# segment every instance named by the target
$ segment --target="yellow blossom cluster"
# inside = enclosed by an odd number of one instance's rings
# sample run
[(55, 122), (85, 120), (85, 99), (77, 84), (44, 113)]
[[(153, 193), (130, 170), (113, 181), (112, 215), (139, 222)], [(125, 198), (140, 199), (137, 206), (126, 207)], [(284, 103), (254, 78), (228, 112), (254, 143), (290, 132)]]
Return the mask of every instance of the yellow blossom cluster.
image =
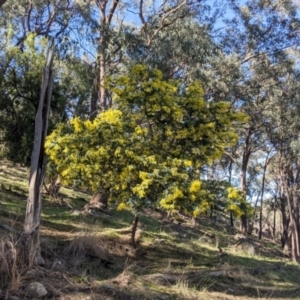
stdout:
[(209, 202), (207, 201), (203, 201), (195, 210), (194, 208), (193, 215), (195, 217), (196, 217), (203, 213), (205, 213), (209, 210), (210, 206)]
[(128, 208), (126, 204), (123, 202), (122, 202), (118, 205), (117, 210), (119, 211), (124, 210)]
[(200, 189), (201, 188), (201, 184), (200, 180), (193, 180), (190, 185), (189, 190), (190, 193), (197, 193)]
[(228, 199), (237, 199), (241, 197), (241, 193), (240, 192), (237, 188), (232, 187), (228, 187), (230, 188), (227, 188), (228, 195)]

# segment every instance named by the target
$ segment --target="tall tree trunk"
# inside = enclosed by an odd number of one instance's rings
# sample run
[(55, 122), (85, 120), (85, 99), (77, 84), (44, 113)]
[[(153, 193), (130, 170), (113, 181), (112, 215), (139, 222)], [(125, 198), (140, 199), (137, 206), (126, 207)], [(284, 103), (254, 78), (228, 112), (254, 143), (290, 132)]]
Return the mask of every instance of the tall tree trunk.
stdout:
[(268, 159), (269, 154), (269, 152), (265, 160), (265, 162), (263, 168), (263, 174), (262, 183), (261, 194), (260, 209), (259, 226), (259, 240), (261, 240), (262, 236), (262, 226), (263, 208), (263, 200), (265, 185), (265, 180), (267, 167), (269, 162), (269, 157)]
[(39, 233), (42, 199), (41, 194), (45, 172), (46, 162), (44, 152), (44, 143), (47, 135), (48, 121), (50, 106), (52, 90), (53, 74), (52, 67), (54, 55), (54, 41), (49, 49), (43, 72), (42, 84), (39, 104), (35, 120), (35, 129), (34, 142), (31, 160), (31, 167), (29, 183), (29, 195), (27, 201), (23, 238), (25, 235), (26, 239), (29, 266), (36, 264), (45, 264), (41, 255)]
[[(97, 115), (97, 110), (98, 96), (99, 82), (98, 77), (99, 79), (98, 74), (96, 74), (94, 80), (93, 85), (93, 89), (91, 97), (90, 110), (90, 120), (94, 120)], [(96, 65), (95, 72), (95, 74), (98, 70)]]
[(247, 235), (247, 231), (248, 227), (247, 224), (247, 220), (248, 220), (246, 215), (242, 215), (240, 218), (241, 224), (240, 223), (240, 228), (241, 232), (245, 235)]
[(287, 185), (286, 184), (286, 188), (287, 192), (286, 193), (288, 206), (290, 219), (291, 239), (292, 243), (292, 247), (291, 251), (292, 259), (294, 262), (297, 262), (299, 258), (299, 240), (297, 226), (297, 220), (295, 219), (296, 215), (295, 211), (293, 195), (290, 195), (288, 189)]
[(233, 227), (234, 227), (234, 223), (233, 214), (231, 210), (230, 213), (230, 226)]
[(106, 90), (104, 86), (105, 82), (106, 70), (106, 55), (108, 43), (107, 38), (108, 40), (107, 33), (108, 28), (106, 28), (105, 24), (102, 25), (102, 29), (100, 41), (100, 49), (99, 70), (99, 90), (98, 95), (99, 93), (98, 99), (99, 97), (100, 110), (102, 111), (106, 110), (108, 106), (107, 103), (107, 99), (106, 94), (107, 94)]
[(283, 194), (280, 198), (280, 207), (282, 219), (282, 223), (281, 242), (282, 248), (286, 253), (289, 249), (289, 241), (288, 236), (289, 222), (289, 218), (287, 218), (286, 205), (286, 199)]
[(108, 0), (95, 0), (96, 5), (99, 10), (99, 43), (98, 48), (96, 69), (94, 83), (94, 90), (92, 96), (90, 110), (90, 119), (92, 120), (96, 117), (99, 107), (102, 111), (108, 109), (107, 91), (104, 85), (105, 81), (105, 77), (107, 74), (107, 62), (108, 58), (107, 51), (110, 41), (110, 35), (107, 33), (111, 25), (112, 19), (119, 4), (120, 0), (115, 0), (111, 1), (110, 9), (107, 10)]
[(297, 256), (297, 262), (300, 257), (300, 253), (299, 236), (299, 207), (297, 191), (296, 192), (294, 188), (292, 195), (293, 205), (293, 215), (295, 231), (295, 238), (294, 236), (295, 244), (295, 249)]
[[(229, 184), (231, 184), (232, 174), (232, 168), (233, 160), (230, 156), (229, 171)], [(233, 227), (234, 227), (234, 224), (233, 213), (234, 212), (230, 211), (230, 226)]]
[(136, 246), (135, 237), (136, 232), (138, 223), (139, 220), (138, 215), (136, 215), (134, 221), (132, 229), (131, 239), (131, 243), (134, 248)]
[[(247, 171), (248, 165), (251, 153), (252, 153), (251, 146), (251, 136), (252, 136), (254, 132), (254, 128), (250, 127), (248, 130), (247, 135), (246, 135), (243, 149), (242, 160), (241, 173), (240, 188), (242, 192), (244, 192), (246, 198), (247, 187), (247, 183), (246, 181)], [(246, 235), (247, 233), (247, 218), (248, 218), (247, 214), (243, 214), (241, 217), (241, 221), (240, 228), (241, 232)]]
[[(245, 193), (245, 195), (247, 190), (246, 179), (247, 169), (250, 155), (251, 151), (250, 152), (249, 146), (250, 134), (249, 134), (246, 140), (244, 148), (242, 162), (241, 177), (241, 181), (240, 185), (241, 191)], [(247, 233), (247, 215), (245, 214), (244, 213), (241, 217), (240, 229), (242, 233), (246, 235)]]
[(275, 242), (276, 238), (276, 208), (274, 207), (273, 213), (274, 211), (273, 222), (273, 239)]
[[(287, 195), (288, 191), (285, 186), (285, 182), (284, 178), (285, 178), (283, 167), (283, 148), (281, 143), (280, 146), (278, 150), (278, 164), (280, 183), (280, 204), (282, 219), (282, 229), (281, 242), (283, 251), (287, 253), (289, 250), (289, 236), (288, 232), (290, 223), (290, 218), (287, 217), (287, 212), (286, 208), (287, 202)], [(281, 136), (282, 134), (282, 129), (281, 131)]]

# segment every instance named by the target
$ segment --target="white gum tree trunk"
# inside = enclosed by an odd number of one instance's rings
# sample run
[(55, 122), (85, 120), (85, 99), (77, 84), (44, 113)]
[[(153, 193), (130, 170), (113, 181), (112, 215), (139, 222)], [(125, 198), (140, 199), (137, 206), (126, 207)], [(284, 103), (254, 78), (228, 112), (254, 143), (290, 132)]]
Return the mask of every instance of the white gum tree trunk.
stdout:
[(48, 51), (45, 65), (43, 71), (42, 83), (38, 109), (35, 120), (35, 127), (34, 142), (31, 160), (31, 168), (29, 182), (29, 193), (27, 203), (23, 236), (26, 240), (27, 255), (27, 259), (30, 266), (37, 264), (44, 264), (44, 261), (41, 255), (39, 231), (42, 202), (41, 190), (43, 186), (46, 164), (44, 150), (44, 144), (47, 134), (49, 114), (52, 90), (53, 74), (52, 68), (54, 55), (54, 42)]

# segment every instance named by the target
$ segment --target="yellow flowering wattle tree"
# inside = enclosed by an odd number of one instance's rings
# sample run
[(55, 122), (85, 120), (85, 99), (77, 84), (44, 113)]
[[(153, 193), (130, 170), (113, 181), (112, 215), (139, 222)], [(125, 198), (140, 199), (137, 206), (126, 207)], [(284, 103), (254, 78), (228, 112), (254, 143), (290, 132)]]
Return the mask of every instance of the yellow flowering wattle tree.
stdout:
[(135, 213), (139, 208), (150, 206), (160, 207), (166, 210), (183, 210), (195, 216), (208, 209), (210, 204), (205, 200), (207, 191), (203, 187), (200, 179), (201, 169), (214, 160), (221, 158), (226, 148), (236, 144), (237, 138), (234, 127), (245, 120), (245, 114), (233, 111), (229, 103), (222, 102), (208, 103), (205, 99), (201, 83), (197, 82), (187, 86), (176, 80), (165, 81), (160, 70), (148, 70), (146, 66), (136, 65), (127, 76), (107, 79), (107, 87), (113, 94), (114, 108), (101, 112), (93, 121), (74, 118), (67, 124), (62, 124), (47, 137), (46, 152), (53, 163), (57, 166), (57, 170), (61, 175), (63, 183), (90, 188), (95, 191), (101, 190), (110, 194), (110, 200), (116, 202), (119, 209), (129, 208)]

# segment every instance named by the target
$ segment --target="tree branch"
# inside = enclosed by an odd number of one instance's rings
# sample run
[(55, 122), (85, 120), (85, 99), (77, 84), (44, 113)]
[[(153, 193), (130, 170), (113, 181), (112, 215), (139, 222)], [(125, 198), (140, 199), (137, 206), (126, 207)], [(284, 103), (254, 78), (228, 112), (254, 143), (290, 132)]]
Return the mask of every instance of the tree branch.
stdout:
[(148, 36), (147, 32), (148, 32), (147, 28), (147, 24), (144, 17), (143, 12), (143, 0), (140, 0), (139, 12), (139, 16), (142, 24), (143, 29), (148, 39)]
[(110, 10), (108, 14), (106, 23), (109, 24), (111, 23), (112, 18), (119, 3), (119, 0), (114, 0), (111, 6)]
[[(149, 47), (154, 38), (162, 29), (167, 27), (171, 25), (176, 22), (179, 18), (182, 18), (186, 15), (176, 17), (172, 20), (169, 20), (167, 24), (166, 22), (167, 18), (178, 11), (184, 6), (187, 4), (187, 0), (184, 0), (182, 3), (177, 6), (173, 8), (172, 8), (166, 12), (164, 13), (166, 13), (162, 18), (159, 26), (154, 32), (152, 35), (147, 37), (148, 41), (148, 45)], [(140, 3), (140, 14), (141, 12), (141, 7), (143, 0), (141, 0)], [(143, 24), (143, 22), (143, 20), (141, 18), (143, 25), (144, 23), (146, 24), (145, 19)], [(148, 33), (146, 32), (145, 32), (146, 34)], [(141, 17), (141, 15), (139, 16)]]

